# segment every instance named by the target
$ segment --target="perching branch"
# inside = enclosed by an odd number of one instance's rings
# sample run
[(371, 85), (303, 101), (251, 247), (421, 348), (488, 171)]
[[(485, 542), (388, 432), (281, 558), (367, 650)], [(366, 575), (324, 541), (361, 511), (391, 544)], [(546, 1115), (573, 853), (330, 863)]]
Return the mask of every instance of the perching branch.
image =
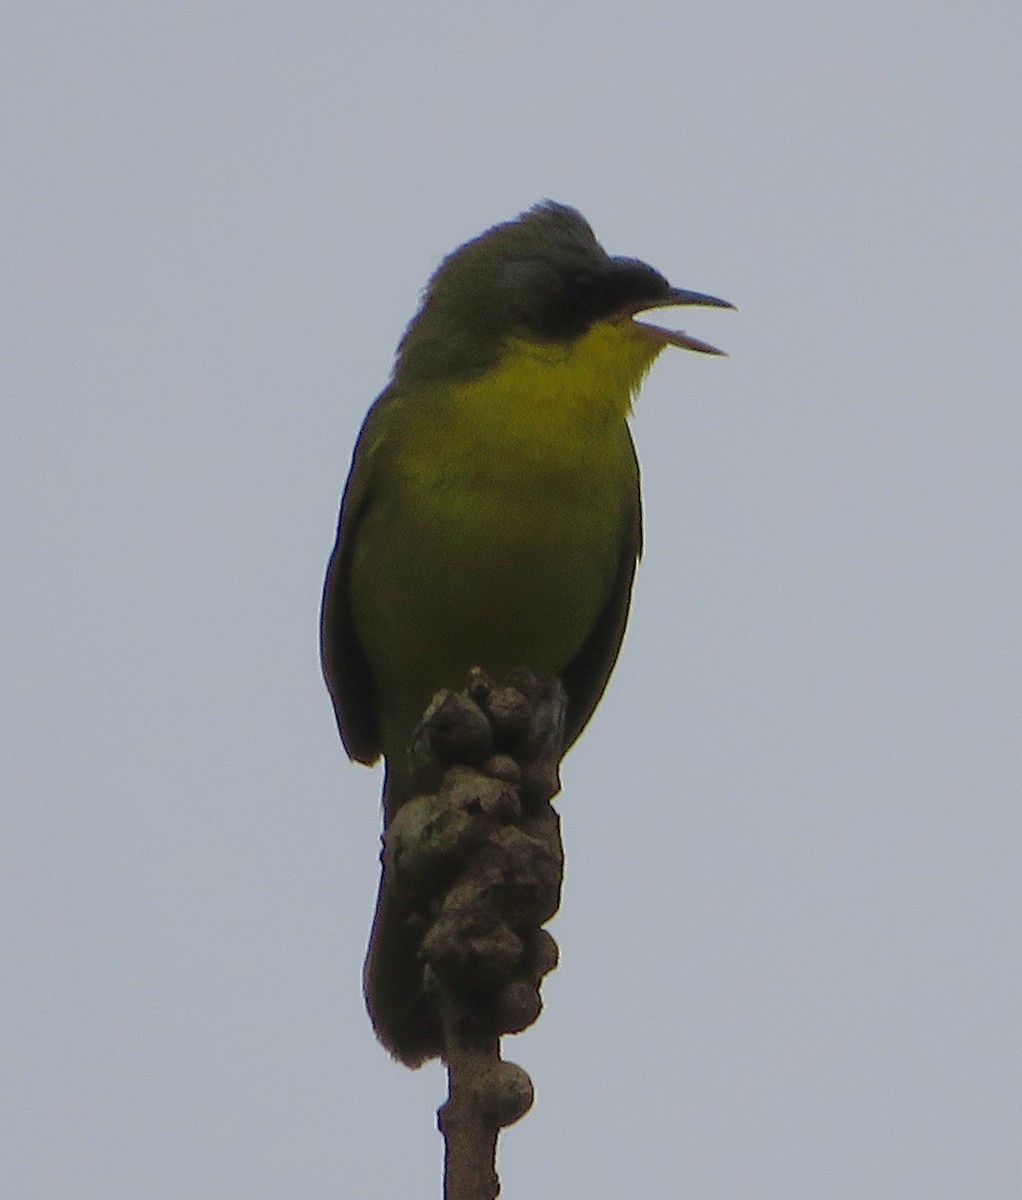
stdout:
[(563, 739), (564, 695), (562, 687), (520, 670), (500, 687), (476, 671), (464, 693), (439, 693), (416, 733), (412, 754), (417, 787), (429, 790), (401, 807), (386, 833), (384, 867), (412, 922), (422, 928), (420, 958), (442, 1022), (450, 1093), (437, 1118), (446, 1143), (444, 1200), (494, 1200), (500, 1191), (494, 1160), (499, 1130), (523, 1116), (532, 1103), (532, 1084), (523, 1069), (500, 1058), (500, 1035), (521, 1031), (536, 1020), (541, 1010), (540, 987), (543, 976), (557, 965), (557, 945), (541, 927), (558, 908), (564, 860), (558, 818), (549, 802), (559, 789), (558, 766)]

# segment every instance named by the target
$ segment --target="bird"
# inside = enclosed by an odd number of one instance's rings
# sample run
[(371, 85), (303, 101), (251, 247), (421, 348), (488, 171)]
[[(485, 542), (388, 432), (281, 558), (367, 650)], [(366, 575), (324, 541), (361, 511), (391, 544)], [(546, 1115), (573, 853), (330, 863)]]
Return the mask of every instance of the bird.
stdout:
[[(668, 345), (712, 355), (724, 352), (681, 331), (636, 318), (667, 306), (734, 307), (714, 296), (671, 286), (663, 275), (639, 259), (609, 256), (577, 209), (549, 199), (467, 241), (444, 258), (426, 285), (420, 307), (399, 341), (390, 381), (369, 409), (356, 441), (323, 592), (320, 627), (321, 659), (343, 746), (352, 760), (369, 765), (384, 758), (383, 831), (413, 794), (408, 750), (414, 729), (436, 691), (461, 688), (472, 667), (498, 678), (519, 667), (561, 681), (567, 697), (564, 750), (580, 736), (604, 690), (622, 643), (643, 536), (639, 468), (628, 420), (637, 391), (654, 360)], [(392, 1056), (412, 1068), (443, 1052), (440, 1022), (423, 985), (415, 938), (408, 928), (383, 870), (363, 976), (366, 1004), (377, 1037)]]

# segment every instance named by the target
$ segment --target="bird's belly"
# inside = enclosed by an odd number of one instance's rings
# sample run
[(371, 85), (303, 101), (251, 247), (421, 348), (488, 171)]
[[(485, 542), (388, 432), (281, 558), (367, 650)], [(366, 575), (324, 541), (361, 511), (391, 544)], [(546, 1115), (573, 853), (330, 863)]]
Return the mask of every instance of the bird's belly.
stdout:
[(513, 481), (485, 481), (484, 485), (435, 489), (427, 498), (395, 495), (368, 513), (359, 537), (352, 575), (355, 624), (377, 682), (385, 745), (393, 737), (403, 741), (435, 690), (462, 687), (469, 668), (477, 666), (498, 677), (515, 667), (526, 666), (544, 677), (559, 674), (578, 652), (606, 603), (620, 560), (624, 514), (620, 490), (584, 481), (524, 481), (519, 477)]

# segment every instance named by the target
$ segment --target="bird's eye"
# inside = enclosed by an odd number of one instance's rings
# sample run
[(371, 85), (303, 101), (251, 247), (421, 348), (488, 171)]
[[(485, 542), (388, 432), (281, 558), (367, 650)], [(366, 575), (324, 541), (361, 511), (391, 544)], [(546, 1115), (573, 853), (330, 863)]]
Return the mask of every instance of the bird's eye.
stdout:
[(600, 281), (596, 275), (588, 271), (577, 271), (570, 277), (570, 293), (573, 300), (581, 306), (590, 306), (600, 291)]

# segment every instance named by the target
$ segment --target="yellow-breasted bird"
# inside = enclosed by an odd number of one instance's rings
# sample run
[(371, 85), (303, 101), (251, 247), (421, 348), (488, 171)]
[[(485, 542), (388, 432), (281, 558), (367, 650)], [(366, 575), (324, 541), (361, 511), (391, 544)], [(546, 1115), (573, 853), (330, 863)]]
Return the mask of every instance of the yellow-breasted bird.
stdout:
[[(716, 297), (674, 288), (655, 270), (639, 260), (608, 256), (579, 212), (549, 200), (461, 246), (444, 259), (426, 288), (422, 304), (400, 341), (390, 382), (370, 409), (358, 438), (341, 506), (337, 541), (328, 567), (321, 618), (322, 663), (344, 745), (351, 759), (370, 764), (385, 756), (384, 825), (411, 795), (407, 750), (414, 727), (437, 689), (460, 689), (473, 666), (498, 679), (517, 666), (561, 680), (568, 696), (565, 749), (579, 736), (602, 694), (622, 641), (641, 541), (639, 470), (627, 422), (635, 393), (654, 359), (668, 344), (708, 353), (721, 353), (686, 334), (632, 319), (642, 311), (673, 305), (732, 306)], [(442, 1051), (438, 1019), (424, 994), (414, 941), (401, 920), (383, 875), (364, 976), (367, 1005), (378, 1037), (394, 1056), (413, 1067)]]

